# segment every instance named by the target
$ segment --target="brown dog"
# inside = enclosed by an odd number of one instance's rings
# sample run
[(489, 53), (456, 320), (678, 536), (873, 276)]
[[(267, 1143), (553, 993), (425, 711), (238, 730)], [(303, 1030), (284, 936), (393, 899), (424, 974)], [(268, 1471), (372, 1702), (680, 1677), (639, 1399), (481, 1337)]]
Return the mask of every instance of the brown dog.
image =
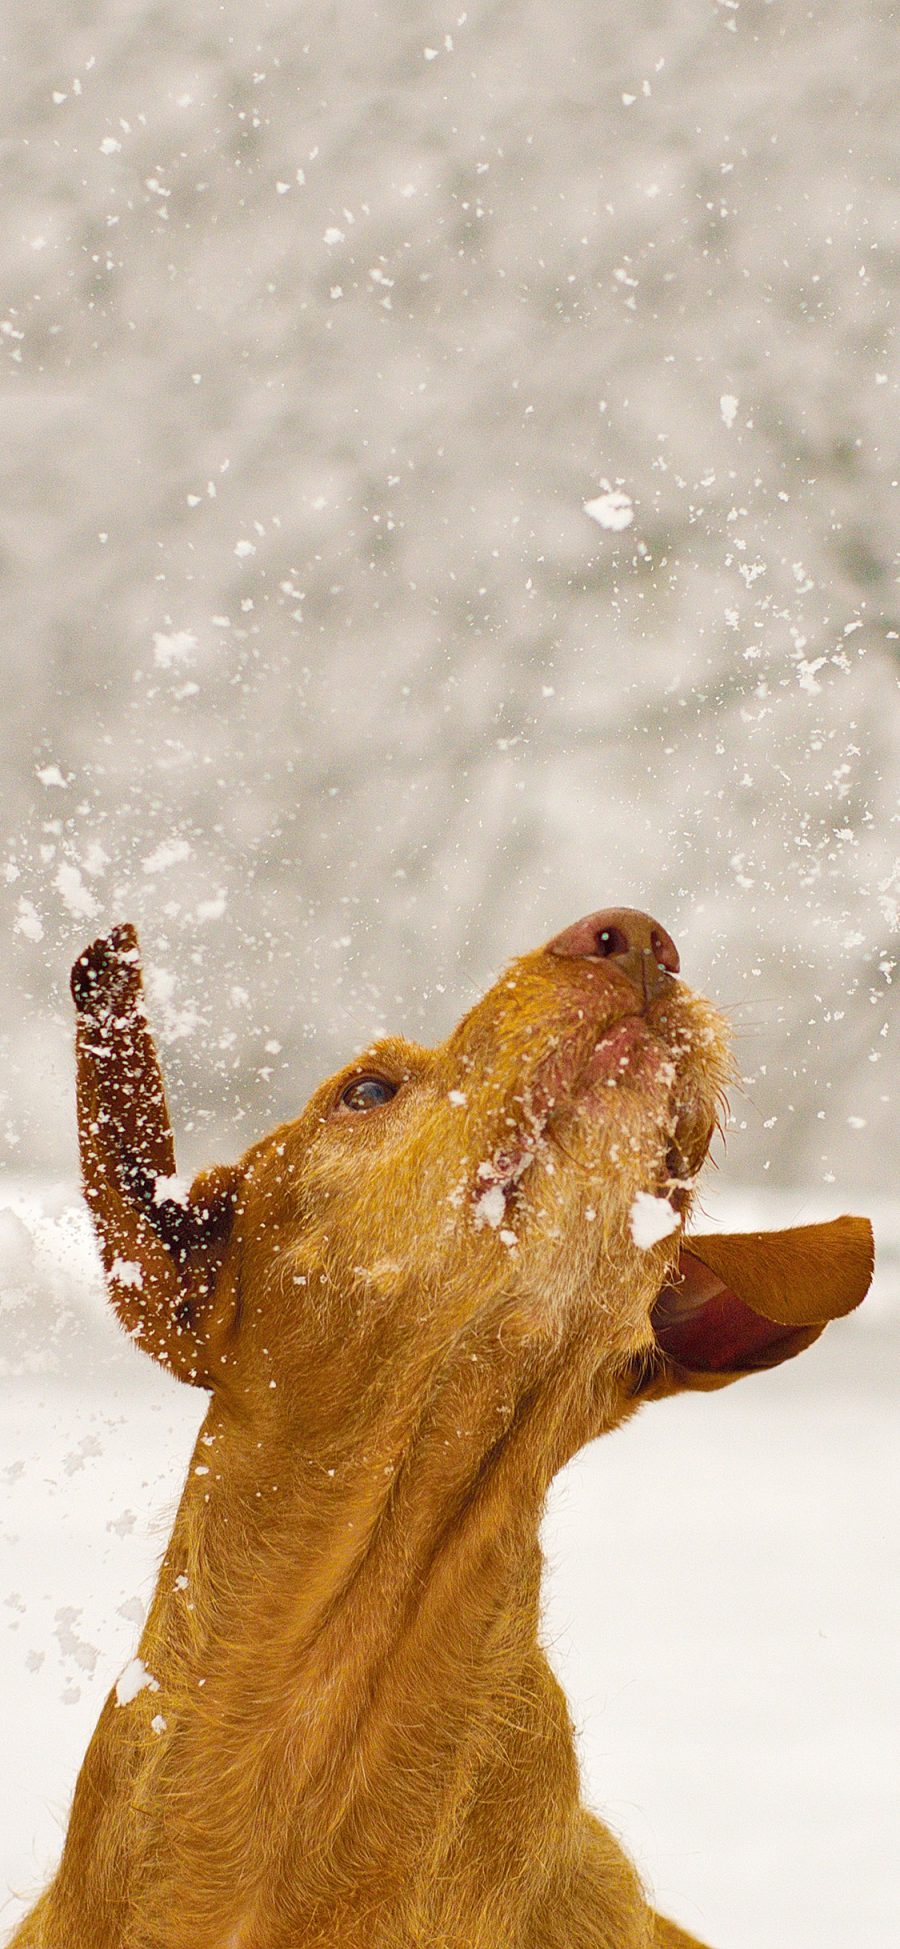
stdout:
[(678, 955), (663, 928), (629, 909), (591, 916), (513, 966), (437, 1050), (384, 1040), (318, 1090), (302, 1115), (253, 1147), (237, 1166), (203, 1175), (180, 1197), (162, 1081), (142, 1005), (136, 936), (126, 927), (87, 950), (72, 972), (78, 1019), (78, 1109), (84, 1184), (117, 1314), (147, 1352), (211, 1396), (138, 1655), (108, 1699), (79, 1776), (60, 1871), (13, 1939), (17, 1949), (593, 1949), (659, 1949), (693, 1940), (654, 1914), (613, 1835), (583, 1806), (567, 1704), (539, 1646), (539, 1522), (550, 1479), (575, 1451), (649, 1399), (687, 1387), (711, 1388), (794, 1355), (865, 1296), (873, 1264), (870, 1226), (856, 1217), (777, 1234), (681, 1239), (730, 1068), (722, 1019), (678, 980)]

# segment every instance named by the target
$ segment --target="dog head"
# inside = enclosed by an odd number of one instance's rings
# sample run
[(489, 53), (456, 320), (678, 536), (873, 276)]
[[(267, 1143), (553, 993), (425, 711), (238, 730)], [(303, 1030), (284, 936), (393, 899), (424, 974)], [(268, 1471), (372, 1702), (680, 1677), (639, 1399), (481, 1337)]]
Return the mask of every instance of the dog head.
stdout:
[(511, 966), (441, 1045), (431, 1049), (394, 1037), (376, 1042), (317, 1090), (301, 1114), (255, 1145), (235, 1167), (201, 1174), (188, 1195), (179, 1194), (163, 1086), (142, 1002), (136, 937), (124, 927), (86, 951), (72, 973), (79, 1024), (79, 1123), (85, 1185), (116, 1310), (142, 1346), (182, 1377), (213, 1389), (228, 1410), (258, 1420), (285, 1417), (312, 1439), (336, 1442), (401, 1394), (413, 1407), (455, 1374), (492, 1371), (511, 1414), (517, 1392), (577, 1364), (581, 1380), (578, 1440), (611, 1425), (640, 1400), (686, 1387), (712, 1387), (794, 1355), (865, 1296), (872, 1270), (868, 1221), (851, 1217), (781, 1233), (693, 1237), (685, 1230), (732, 1066), (722, 1017), (680, 980), (677, 951), (665, 931), (645, 916), (621, 908), (593, 915)]

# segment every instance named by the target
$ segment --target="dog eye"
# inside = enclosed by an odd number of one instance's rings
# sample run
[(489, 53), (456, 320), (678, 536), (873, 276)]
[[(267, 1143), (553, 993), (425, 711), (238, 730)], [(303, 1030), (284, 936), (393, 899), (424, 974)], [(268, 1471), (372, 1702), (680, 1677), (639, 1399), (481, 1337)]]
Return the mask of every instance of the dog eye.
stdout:
[(354, 1112), (364, 1111), (385, 1104), (396, 1095), (398, 1086), (381, 1077), (367, 1076), (356, 1079), (345, 1088), (339, 1100), (341, 1105)]

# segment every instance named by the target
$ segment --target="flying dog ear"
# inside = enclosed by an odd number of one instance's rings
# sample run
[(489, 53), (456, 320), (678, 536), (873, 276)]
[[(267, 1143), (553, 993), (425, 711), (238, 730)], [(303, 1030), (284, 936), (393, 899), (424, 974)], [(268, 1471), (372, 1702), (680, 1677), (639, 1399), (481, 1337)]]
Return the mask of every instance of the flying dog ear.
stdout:
[(833, 1221), (781, 1231), (687, 1238), (682, 1246), (677, 1273), (663, 1288), (651, 1312), (651, 1322), (663, 1362), (642, 1391), (649, 1399), (685, 1389), (714, 1389), (749, 1373), (779, 1364), (813, 1344), (829, 1321), (847, 1314), (860, 1304), (870, 1285), (874, 1262), (872, 1227), (865, 1218), (846, 1216)]
[(77, 1107), (83, 1189), (95, 1226), (112, 1302), (124, 1327), (146, 1351), (181, 1379), (212, 1386), (212, 1354), (223, 1325), (215, 1290), (238, 1200), (239, 1172), (225, 1169), (203, 1173), (185, 1196), (175, 1178), (175, 1153), (162, 1076), (144, 1008), (137, 937), (132, 926), (120, 926), (85, 950), (72, 969), (71, 986), (76, 1007)]

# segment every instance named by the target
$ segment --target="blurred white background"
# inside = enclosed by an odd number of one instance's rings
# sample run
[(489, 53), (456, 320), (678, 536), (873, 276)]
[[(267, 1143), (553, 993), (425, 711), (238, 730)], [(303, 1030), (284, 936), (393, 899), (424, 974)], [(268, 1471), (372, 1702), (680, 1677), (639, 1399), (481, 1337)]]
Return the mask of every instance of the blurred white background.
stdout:
[(248, 0), (88, 0), (63, 12), (37, 0), (4, 20), (0, 606), (3, 614), (2, 1163), (3, 1466), (11, 1472), (2, 1583), (11, 1817), (0, 1835), (0, 1890), (39, 1881), (103, 1687), (128, 1654), (197, 1408), (112, 1349), (77, 1221), (68, 964), (89, 936), (123, 917), (139, 923), (184, 1170), (243, 1148), (383, 1023), (426, 1039), (443, 1034), (503, 961), (601, 903), (645, 905), (675, 933), (687, 977), (732, 1011), (743, 1072), (716, 1209), (759, 1224), (873, 1208), (887, 1267), (877, 1300), (802, 1362), (725, 1397), (661, 1407), (571, 1471), (552, 1511), (549, 1622), (584, 1729), (590, 1790), (634, 1846), (663, 1903), (723, 1949), (893, 1949), (900, 1926), (888, 1744), (898, 1585), (887, 1501), (900, 1459), (889, 1411), (897, 1353), (897, 1114), (890, 1041), (898, 928), (897, 363), (891, 343), (897, 23), (878, 0), (629, 0), (613, 11), (584, 0), (458, 9)]
[[(37, 0), (7, 17), (4, 439), (0, 442), (10, 967), (1, 988), (11, 1143), (52, 1170), (73, 1158), (66, 964), (91, 931), (124, 916), (139, 922), (196, 1158), (270, 1124), (380, 1019), (441, 1034), (501, 961), (598, 905), (623, 900), (655, 911), (681, 943), (687, 974), (733, 1009), (752, 1086), (731, 1146), (739, 1174), (866, 1179), (895, 1133), (883, 1036), (899, 920), (895, 817), (900, 758), (896, 584), (897, 369), (890, 342), (896, 39), (889, 9), (861, 0), (816, 5), (633, 0), (611, 12), (585, 0), (438, 13), (416, 5), (297, 8), (292, 0), (89, 0), (66, 16)], [(627, 528), (604, 528), (583, 509), (613, 488), (629, 499)]]

